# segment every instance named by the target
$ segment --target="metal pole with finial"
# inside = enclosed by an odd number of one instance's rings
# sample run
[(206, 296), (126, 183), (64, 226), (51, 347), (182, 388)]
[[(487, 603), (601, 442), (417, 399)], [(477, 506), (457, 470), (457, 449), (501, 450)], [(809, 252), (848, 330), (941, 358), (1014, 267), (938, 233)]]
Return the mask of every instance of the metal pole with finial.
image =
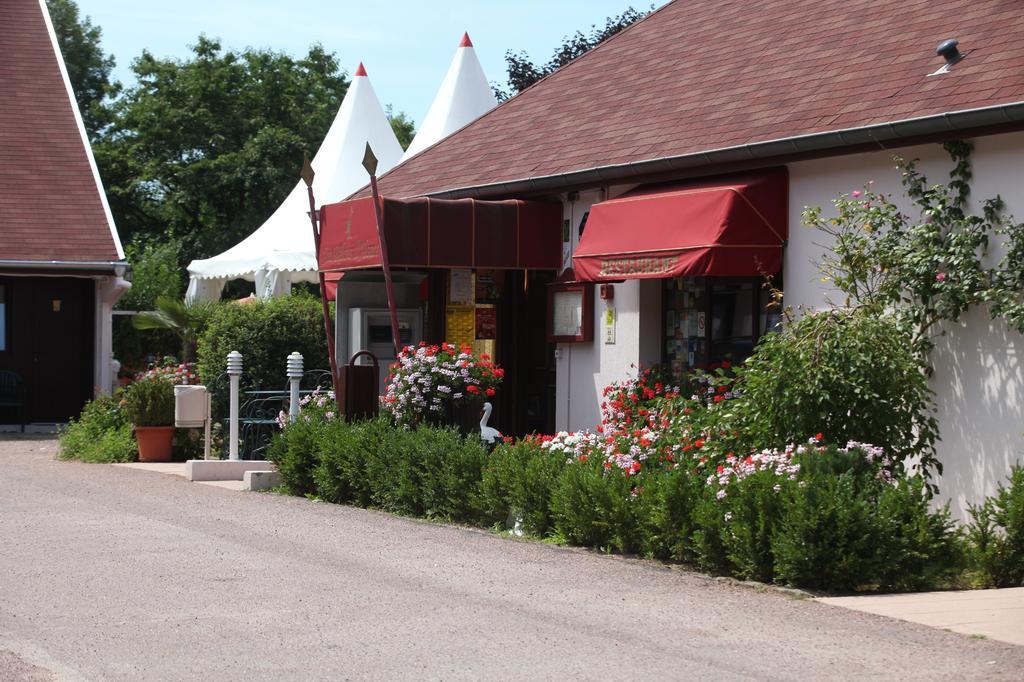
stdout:
[(321, 237), (312, 185), (315, 175), (307, 153), (304, 153), (304, 161), (300, 175), (307, 187), (310, 220), (314, 239), (315, 253), (317, 261), (325, 333), (327, 341), (332, 383), (336, 402), (341, 400), (341, 395), (339, 390), (335, 340), (327, 298), (326, 278), (324, 272), (319, 271)]
[(390, 314), (393, 344), (396, 358), (400, 353), (402, 346), (399, 331), (397, 311), (391, 275), (383, 221), (381, 198), (379, 194), (376, 175), (378, 161), (373, 153), (369, 143), (367, 141), (362, 164), (369, 174), (381, 255), (381, 260)]

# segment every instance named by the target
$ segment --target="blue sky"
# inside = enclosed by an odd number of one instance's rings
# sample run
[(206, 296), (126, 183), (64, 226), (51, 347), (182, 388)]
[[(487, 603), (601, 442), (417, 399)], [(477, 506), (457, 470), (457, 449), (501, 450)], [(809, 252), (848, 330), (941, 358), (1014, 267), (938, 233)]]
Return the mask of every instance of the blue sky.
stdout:
[(546, 61), (564, 36), (578, 29), (588, 33), (591, 24), (603, 25), (606, 17), (619, 14), (629, 6), (647, 9), (651, 3), (626, 0), (454, 0), (427, 2), (400, 0), (355, 3), (348, 0), (176, 0), (172, 2), (128, 0), (77, 0), (80, 10), (103, 30), (103, 49), (117, 58), (116, 77), (126, 84), (131, 83), (130, 62), (146, 48), (156, 56), (185, 57), (199, 34), (220, 38), (226, 48), (268, 48), (296, 55), (304, 54), (311, 44), (318, 42), (338, 56), (342, 66), (351, 74), (362, 60), (379, 98), (418, 122), (422, 120), (452, 58), (464, 30), (469, 32), (488, 80), (505, 83), (505, 50), (526, 51), (536, 63)]

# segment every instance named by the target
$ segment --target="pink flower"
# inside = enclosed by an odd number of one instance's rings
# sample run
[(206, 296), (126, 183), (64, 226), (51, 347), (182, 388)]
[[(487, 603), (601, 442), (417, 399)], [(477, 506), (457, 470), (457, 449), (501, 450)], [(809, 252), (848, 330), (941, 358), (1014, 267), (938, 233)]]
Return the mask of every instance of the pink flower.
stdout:
[(852, 198), (857, 198), (861, 196), (862, 192), (859, 190), (854, 190), (851, 194)]
[(942, 272), (938, 272), (935, 277), (936, 281), (941, 282), (945, 280), (946, 278), (946, 274)]

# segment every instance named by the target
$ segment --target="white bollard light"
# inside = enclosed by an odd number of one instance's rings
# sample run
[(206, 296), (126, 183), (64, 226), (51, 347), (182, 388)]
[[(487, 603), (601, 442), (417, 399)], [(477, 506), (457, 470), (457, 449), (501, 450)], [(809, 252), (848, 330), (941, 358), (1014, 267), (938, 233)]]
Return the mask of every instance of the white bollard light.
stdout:
[(238, 443), (239, 421), (239, 383), (242, 370), (242, 355), (237, 351), (231, 351), (227, 357), (227, 372), (229, 376), (230, 386), (229, 419), (229, 460), (239, 460)]
[(299, 406), (300, 384), (304, 369), (304, 359), (302, 355), (296, 351), (291, 353), (287, 358), (286, 364), (287, 370), (287, 377), (289, 381), (289, 418), (290, 422), (295, 422), (299, 412)]

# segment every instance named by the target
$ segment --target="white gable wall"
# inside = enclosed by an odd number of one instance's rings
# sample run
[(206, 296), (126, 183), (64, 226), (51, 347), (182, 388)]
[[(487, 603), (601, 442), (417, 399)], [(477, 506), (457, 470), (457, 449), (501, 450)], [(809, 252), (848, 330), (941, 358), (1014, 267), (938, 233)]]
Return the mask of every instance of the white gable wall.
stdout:
[[(932, 357), (936, 372), (931, 385), (935, 391), (942, 440), (937, 451), (945, 470), (938, 483), (944, 499), (950, 499), (953, 514), (963, 518), (968, 503), (977, 503), (1006, 478), (1011, 464), (1024, 458), (1024, 336), (1008, 330), (1003, 322), (991, 322), (986, 311), (978, 309), (968, 314), (959, 325), (950, 325)], [(822, 307), (829, 293), (812, 261), (821, 255), (822, 234), (800, 225), (800, 213), (806, 205), (830, 206), (830, 201), (838, 192), (855, 190), (871, 179), (876, 190), (887, 192), (912, 218), (918, 215), (903, 196), (899, 174), (892, 160), (895, 151), (877, 152), (790, 164), (790, 237), (784, 265), (784, 285), (787, 305)], [(975, 139), (971, 207), (977, 210), (982, 200), (998, 194), (1005, 200), (1008, 212), (1024, 222), (1024, 183), (1018, 169), (1024, 156), (1024, 132)], [(933, 144), (897, 150), (902, 157), (920, 159), (919, 167), (933, 184), (947, 180), (951, 164), (941, 145)], [(996, 261), (1001, 253), (997, 244), (991, 251)]]

